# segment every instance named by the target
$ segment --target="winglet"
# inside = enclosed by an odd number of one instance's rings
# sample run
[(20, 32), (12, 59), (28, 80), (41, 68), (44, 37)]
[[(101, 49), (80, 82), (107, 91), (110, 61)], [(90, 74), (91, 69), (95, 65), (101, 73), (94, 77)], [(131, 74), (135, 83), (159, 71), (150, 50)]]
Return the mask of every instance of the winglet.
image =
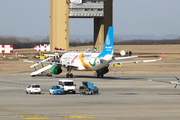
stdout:
[(164, 53), (163, 51), (162, 55), (160, 59), (162, 59), (164, 55), (165, 51), (164, 49)]

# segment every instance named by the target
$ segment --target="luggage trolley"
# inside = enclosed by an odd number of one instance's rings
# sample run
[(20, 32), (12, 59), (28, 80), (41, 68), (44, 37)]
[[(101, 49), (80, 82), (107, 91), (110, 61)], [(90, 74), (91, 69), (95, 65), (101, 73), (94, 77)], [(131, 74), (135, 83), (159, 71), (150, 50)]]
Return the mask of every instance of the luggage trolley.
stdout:
[(79, 91), (80, 95), (83, 94), (83, 95), (87, 94), (90, 95), (94, 94), (98, 94), (98, 90), (99, 90), (93, 83), (89, 82), (82, 82), (83, 86), (81, 86), (79, 87)]

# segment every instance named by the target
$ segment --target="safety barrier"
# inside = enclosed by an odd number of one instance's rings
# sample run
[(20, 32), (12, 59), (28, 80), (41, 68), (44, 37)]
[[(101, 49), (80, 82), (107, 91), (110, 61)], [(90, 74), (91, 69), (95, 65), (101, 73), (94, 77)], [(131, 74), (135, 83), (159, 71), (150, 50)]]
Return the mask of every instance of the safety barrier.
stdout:
[(50, 51), (50, 44), (43, 44), (45, 45), (34, 46), (34, 51)]
[(13, 53), (13, 45), (0, 45), (0, 53)]

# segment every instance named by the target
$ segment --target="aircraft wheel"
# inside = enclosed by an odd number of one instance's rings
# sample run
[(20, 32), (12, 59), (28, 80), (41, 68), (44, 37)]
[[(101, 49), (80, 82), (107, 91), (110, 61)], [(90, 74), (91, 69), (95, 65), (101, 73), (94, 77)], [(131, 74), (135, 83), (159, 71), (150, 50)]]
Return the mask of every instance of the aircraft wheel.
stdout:
[(105, 77), (104, 76), (104, 74), (101, 74), (101, 78)]
[(101, 75), (97, 74), (97, 78), (101, 77), (99, 76)]
[(69, 78), (69, 74), (66, 74), (66, 78)]
[(72, 77), (73, 79), (73, 74), (72, 73), (69, 75), (71, 79)]

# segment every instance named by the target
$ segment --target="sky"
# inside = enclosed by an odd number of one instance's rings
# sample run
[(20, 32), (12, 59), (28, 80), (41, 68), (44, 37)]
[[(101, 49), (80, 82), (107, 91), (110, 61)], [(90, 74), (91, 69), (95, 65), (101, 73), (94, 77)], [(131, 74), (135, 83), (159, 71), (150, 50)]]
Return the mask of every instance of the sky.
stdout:
[[(127, 35), (131, 34), (135, 35), (144, 34), (160, 36), (168, 34), (180, 34), (180, 0), (113, 0), (113, 19), (114, 33), (117, 34)], [(49, 19), (50, 11), (50, 0), (0, 0), (0, 36), (5, 35), (14, 35), (20, 37), (30, 37), (38, 35), (43, 36), (50, 36), (50, 17)], [(88, 19), (70, 18), (70, 35), (93, 35), (93, 19), (89, 18)]]

